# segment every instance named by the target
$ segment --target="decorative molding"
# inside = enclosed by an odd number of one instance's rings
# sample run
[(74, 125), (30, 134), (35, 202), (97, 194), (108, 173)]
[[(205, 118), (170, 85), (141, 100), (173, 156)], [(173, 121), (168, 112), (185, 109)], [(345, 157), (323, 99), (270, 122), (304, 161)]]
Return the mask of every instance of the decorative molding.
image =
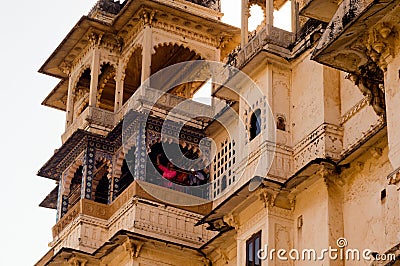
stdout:
[(130, 238), (128, 238), (122, 245), (124, 248), (126, 252), (128, 252), (129, 255), (131, 259), (136, 258), (138, 258), (142, 247), (144, 244), (144, 242)]
[(265, 188), (261, 188), (259, 192), (259, 199), (264, 203), (264, 207), (266, 208), (268, 207), (272, 207), (275, 205), (275, 201), (279, 193), (279, 191), (277, 191), (270, 189), (263, 187)]
[(368, 98), (364, 97), (364, 98), (360, 100), (360, 101), (344, 114), (341, 118), (340, 124), (342, 125), (348, 121), (355, 115), (364, 107), (368, 104)]
[(334, 160), (338, 160), (341, 158), (340, 153), (342, 150), (342, 146), (343, 130), (341, 127), (331, 124), (326, 123), (322, 124), (297, 144), (295, 145), (294, 150), (294, 166), (295, 170), (300, 168), (306, 164), (314, 159), (319, 158), (328, 158)]
[(371, 61), (364, 65), (359, 68), (361, 73), (360, 75), (353, 74), (349, 74), (348, 77), (360, 90), (365, 97), (369, 105), (371, 105), (378, 116), (381, 116), (385, 114), (385, 108), (384, 82), (384, 74), (377, 64)]

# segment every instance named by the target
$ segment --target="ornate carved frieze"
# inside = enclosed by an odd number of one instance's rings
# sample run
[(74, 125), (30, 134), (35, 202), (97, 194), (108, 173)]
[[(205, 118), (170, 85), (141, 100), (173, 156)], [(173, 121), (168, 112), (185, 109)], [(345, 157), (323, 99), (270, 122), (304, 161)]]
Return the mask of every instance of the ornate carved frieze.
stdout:
[(324, 123), (311, 133), (294, 147), (294, 168), (298, 170), (309, 162), (315, 159), (320, 158), (325, 158), (335, 160), (339, 160), (342, 149), (342, 144), (343, 132), (342, 128), (335, 125), (331, 124)]
[(273, 44), (283, 48), (289, 48), (294, 40), (294, 34), (278, 28), (276, 28), (271, 25), (267, 25), (259, 31), (253, 38), (249, 40), (245, 47), (236, 49), (231, 52), (227, 57), (227, 64), (228, 64), (240, 69), (242, 67), (255, 55), (263, 49), (265, 45), (269, 44)]
[(212, 9), (216, 11), (220, 11), (221, 9), (221, 5), (220, 0), (186, 0), (186, 1), (194, 3), (198, 5), (199, 5)]
[(124, 1), (121, 5), (120, 1), (106, 0), (99, 0), (94, 6), (91, 10), (88, 15), (89, 17), (97, 19), (107, 23), (111, 23), (115, 16), (119, 13), (123, 6), (124, 6), (125, 2)]

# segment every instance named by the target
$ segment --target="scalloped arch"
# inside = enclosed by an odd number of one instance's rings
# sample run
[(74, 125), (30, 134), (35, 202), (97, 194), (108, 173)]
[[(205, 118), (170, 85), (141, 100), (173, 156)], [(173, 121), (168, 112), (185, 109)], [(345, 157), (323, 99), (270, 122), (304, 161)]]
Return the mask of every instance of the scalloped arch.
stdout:
[(99, 86), (97, 96), (97, 104), (96, 102), (97, 108), (100, 101), (101, 97), (104, 90), (105, 86), (110, 79), (115, 78), (116, 74), (116, 67), (106, 62), (105, 62), (99, 66), (101, 70), (103, 66), (109, 64), (112, 69), (112, 71), (106, 75), (106, 77), (100, 81), (99, 79)]
[(75, 92), (77, 84), (85, 71), (88, 69), (92, 69), (91, 68), (90, 64), (86, 64), (84, 65), (80, 68), (80, 69), (78, 73), (74, 79), (73, 83), (72, 84), (73, 92)]
[(124, 57), (123, 58), (122, 71), (124, 75), (126, 70), (126, 69), (130, 59), (134, 52), (139, 48), (143, 50), (143, 47), (141, 43), (136, 43), (131, 47), (130, 47), (128, 51)]
[(68, 169), (65, 173), (64, 179), (63, 181), (61, 195), (68, 195), (70, 191), (70, 185), (75, 174), (78, 168), (83, 165), (83, 161), (81, 158), (74, 161), (74, 162)]
[(177, 45), (189, 50), (191, 52), (193, 52), (201, 57), (201, 59), (205, 59), (207, 57), (201, 53), (195, 50), (186, 43), (178, 41), (173, 42), (171, 41), (167, 42), (163, 41), (165, 42), (161, 42), (154, 44), (153, 45), (153, 49), (164, 47)]

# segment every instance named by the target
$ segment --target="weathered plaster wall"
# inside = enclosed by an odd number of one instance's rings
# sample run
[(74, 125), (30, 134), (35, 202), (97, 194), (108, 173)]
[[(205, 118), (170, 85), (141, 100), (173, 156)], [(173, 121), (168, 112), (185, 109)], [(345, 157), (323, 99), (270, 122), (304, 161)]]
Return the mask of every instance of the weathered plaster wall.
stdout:
[(400, 92), (399, 88), (400, 82), (400, 45), (398, 45), (397, 50), (396, 57), (389, 63), (387, 67), (387, 71), (385, 74), (385, 86), (386, 110), (388, 130), (389, 147), (390, 149), (389, 154), (389, 158), (394, 169), (400, 167), (400, 129), (399, 125), (400, 117), (399, 102), (400, 104)]
[[(296, 203), (293, 218), (294, 216), (294, 248), (299, 250), (312, 248), (318, 251), (327, 248), (329, 244), (328, 235), (329, 229), (328, 206), (328, 194), (326, 185), (322, 179), (320, 179), (310, 186), (296, 197)], [(300, 261), (296, 262), (296, 266), (300, 265), (322, 265), (320, 264), (329, 265), (327, 260), (322, 261)], [(300, 217), (302, 217), (302, 225), (298, 224)]]
[(317, 63), (310, 60), (308, 55), (295, 65), (292, 71), (291, 103), (291, 114), (290, 114), (292, 126), (292, 132), (293, 144), (296, 144), (320, 125), (324, 122), (324, 117), (323, 84), (323, 67)]
[[(387, 175), (392, 171), (387, 155), (388, 150), (386, 146), (386, 141), (382, 140), (376, 147), (384, 147), (382, 156), (378, 156), (370, 150), (352, 164), (354, 166), (343, 173), (343, 178), (346, 183), (345, 187), (343, 213), (344, 213), (344, 228), (345, 236), (349, 243), (349, 248), (357, 248), (362, 250), (367, 248), (378, 252), (383, 253), (400, 241), (400, 235), (398, 230), (400, 227), (399, 194), (394, 185), (388, 185)], [(361, 262), (349, 262), (345, 265), (371, 265), (367, 262), (363, 261)], [(386, 189), (387, 197), (381, 201), (381, 191)]]

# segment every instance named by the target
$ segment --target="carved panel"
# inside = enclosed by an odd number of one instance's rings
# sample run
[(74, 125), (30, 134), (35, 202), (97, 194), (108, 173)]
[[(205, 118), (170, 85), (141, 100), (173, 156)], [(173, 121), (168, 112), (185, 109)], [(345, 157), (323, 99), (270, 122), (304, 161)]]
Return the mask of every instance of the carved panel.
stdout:
[(326, 158), (334, 160), (339, 160), (342, 147), (342, 139), (343, 135), (342, 128), (331, 124), (324, 123), (297, 144), (294, 148), (294, 167), (295, 171), (299, 169), (306, 164), (314, 159), (319, 158)]

